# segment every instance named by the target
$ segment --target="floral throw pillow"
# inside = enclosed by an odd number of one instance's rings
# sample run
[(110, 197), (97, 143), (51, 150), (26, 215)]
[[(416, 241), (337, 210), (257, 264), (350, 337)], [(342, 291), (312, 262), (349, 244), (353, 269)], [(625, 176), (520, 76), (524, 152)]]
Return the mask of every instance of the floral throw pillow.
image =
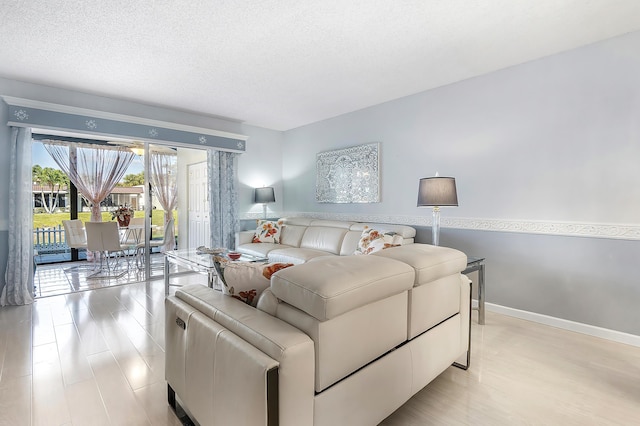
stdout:
[(214, 257), (216, 269), (222, 285), (222, 290), (223, 294), (230, 296), (250, 305), (256, 306), (259, 295), (267, 288), (269, 288), (271, 275), (279, 270), (294, 265), (289, 263), (275, 263), (269, 264), (250, 262), (234, 262), (219, 256)]
[(253, 238), (252, 243), (272, 243), (279, 244), (280, 240), (282, 221), (278, 221), (258, 220), (258, 225)]
[(363, 232), (357, 248), (355, 252), (356, 255), (367, 255), (387, 248), (402, 245), (403, 237), (393, 232), (385, 232), (370, 228), (366, 228)]

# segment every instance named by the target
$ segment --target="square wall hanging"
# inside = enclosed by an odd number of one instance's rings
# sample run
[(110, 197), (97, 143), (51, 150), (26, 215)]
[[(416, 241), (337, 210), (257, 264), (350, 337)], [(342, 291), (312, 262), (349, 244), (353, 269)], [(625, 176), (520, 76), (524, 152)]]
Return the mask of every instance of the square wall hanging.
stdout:
[(379, 143), (372, 143), (342, 149), (323, 152), (317, 154), (316, 201), (322, 203), (374, 203), (380, 201), (380, 189), (379, 182), (380, 174)]

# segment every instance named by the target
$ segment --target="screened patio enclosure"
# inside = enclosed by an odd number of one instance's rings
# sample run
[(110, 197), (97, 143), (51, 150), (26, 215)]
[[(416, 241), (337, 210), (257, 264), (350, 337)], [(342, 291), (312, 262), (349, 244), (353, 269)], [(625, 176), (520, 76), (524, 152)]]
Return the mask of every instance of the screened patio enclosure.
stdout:
[[(177, 149), (163, 146), (143, 146), (121, 142), (114, 143), (93, 140), (44, 135), (34, 135), (34, 151), (40, 142), (43, 148), (51, 157), (68, 178), (65, 188), (69, 194), (68, 203), (61, 203), (57, 209), (46, 214), (34, 212), (34, 259), (37, 265), (83, 260), (93, 261), (92, 252), (84, 248), (70, 248), (61, 221), (68, 220), (79, 220), (83, 223), (119, 220), (115, 213), (124, 209), (128, 211), (127, 223), (120, 223), (120, 236), (126, 255), (127, 274), (137, 281), (160, 274), (160, 269), (149, 267), (151, 254), (176, 249), (178, 236), (176, 230), (178, 223), (177, 200)], [(148, 216), (145, 202), (151, 206)], [(129, 269), (135, 269), (135, 274), (129, 274)], [(148, 161), (144, 158), (147, 151)]]

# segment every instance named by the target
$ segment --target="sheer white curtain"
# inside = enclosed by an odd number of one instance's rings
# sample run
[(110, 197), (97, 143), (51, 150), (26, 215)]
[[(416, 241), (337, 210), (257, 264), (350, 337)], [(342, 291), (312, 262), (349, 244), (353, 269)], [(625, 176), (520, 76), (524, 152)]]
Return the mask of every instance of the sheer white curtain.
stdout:
[(33, 221), (32, 198), (31, 145), (31, 128), (13, 128), (11, 130), (10, 146), (9, 201), (9, 214), (8, 257), (5, 278), (6, 283), (0, 295), (0, 305), (23, 305), (33, 303), (34, 298), (33, 275)]
[[(154, 192), (159, 202), (164, 210), (164, 224), (167, 224), (173, 216), (173, 211), (176, 207), (177, 203), (177, 184), (176, 180), (177, 170), (177, 155), (173, 154), (152, 152), (150, 155), (151, 172), (151, 184)], [(172, 226), (164, 236), (165, 243), (162, 247), (161, 251), (173, 250), (175, 247), (175, 232)]]
[(69, 177), (70, 181), (77, 187), (79, 192), (91, 203), (91, 221), (102, 221), (100, 204), (111, 192), (124, 175), (136, 155), (127, 148), (119, 146), (116, 147), (62, 142), (48, 140), (43, 141), (43, 145), (59, 166)]
[(210, 197), (209, 198), (211, 238), (211, 247), (222, 247), (233, 249), (235, 244), (235, 233), (239, 230), (237, 184), (237, 153), (218, 151), (210, 149), (207, 153), (208, 176)]

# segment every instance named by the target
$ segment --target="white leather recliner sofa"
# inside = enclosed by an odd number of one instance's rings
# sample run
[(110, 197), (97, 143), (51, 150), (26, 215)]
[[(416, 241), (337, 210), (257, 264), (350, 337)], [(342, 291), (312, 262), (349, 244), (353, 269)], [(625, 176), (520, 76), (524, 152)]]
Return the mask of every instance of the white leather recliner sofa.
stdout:
[(257, 309), (207, 287), (196, 285), (182, 287), (166, 299), (166, 378), (169, 388), (169, 402), (175, 406), (176, 397), (187, 413), (201, 425), (375, 425), (384, 419), (453, 363), (467, 364), (469, 359), (470, 281), (460, 272), (466, 268), (466, 254), (453, 249), (421, 244), (407, 244), (364, 256), (322, 256), (309, 262), (280, 270), (272, 276), (270, 287), (260, 297)]

